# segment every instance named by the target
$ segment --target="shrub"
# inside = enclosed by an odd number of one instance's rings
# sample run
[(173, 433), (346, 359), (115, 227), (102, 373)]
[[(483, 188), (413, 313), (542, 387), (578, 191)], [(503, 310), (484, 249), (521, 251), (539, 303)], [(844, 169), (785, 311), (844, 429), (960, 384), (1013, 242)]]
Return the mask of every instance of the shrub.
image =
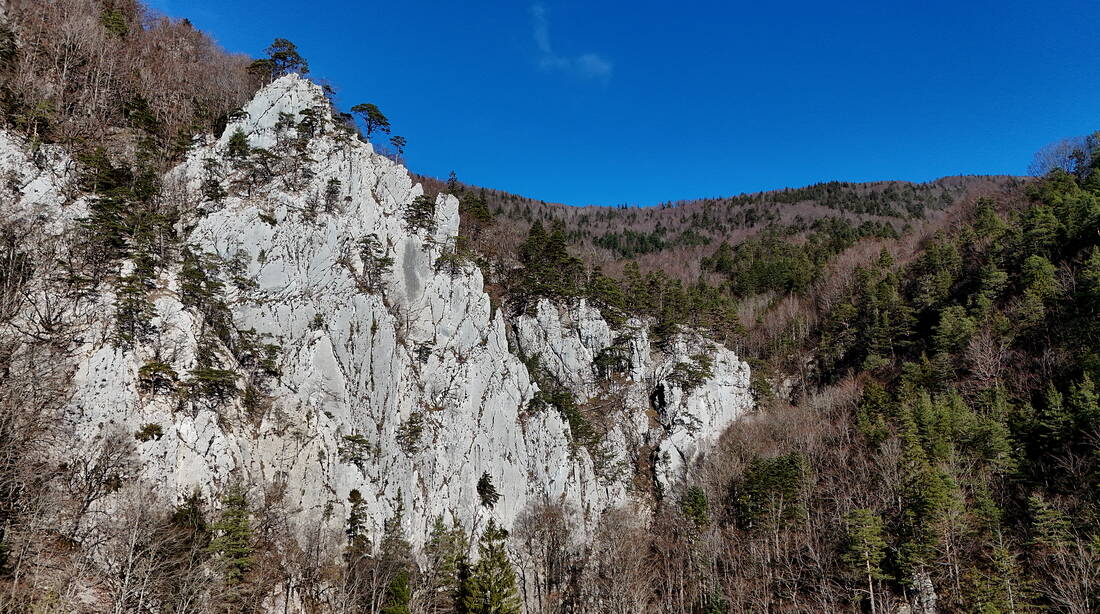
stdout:
[(213, 351), (207, 347), (199, 347), (196, 367), (190, 371), (190, 380), (188, 384), (188, 391), (193, 397), (204, 398), (220, 404), (237, 396), (238, 392), (237, 383), (238, 375), (235, 371), (219, 368), (216, 363), (216, 358)]
[(700, 353), (692, 356), (690, 362), (681, 362), (676, 365), (668, 377), (668, 381), (678, 386), (687, 394), (702, 384), (713, 375), (713, 357)]
[(249, 145), (247, 137), (239, 127), (231, 136), (228, 142), (227, 157), (233, 160), (242, 160), (248, 157), (251, 153), (251, 149)]
[(163, 430), (160, 424), (152, 423), (147, 423), (140, 429), (134, 433), (136, 439), (141, 442), (146, 442), (152, 440), (160, 440), (163, 436)]
[(383, 278), (390, 273), (394, 259), (386, 255), (386, 251), (376, 234), (371, 233), (361, 238), (359, 242), (359, 255), (362, 262), (363, 272), (362, 277), (359, 281), (360, 288), (367, 292), (372, 293), (381, 290), (383, 286)]
[(406, 454), (415, 454), (419, 448), (419, 441), (424, 429), (424, 421), (422, 412), (414, 412), (398, 427), (396, 436), (398, 444)]
[(138, 371), (139, 386), (143, 390), (154, 394), (172, 392), (178, 380), (178, 373), (168, 364), (154, 359), (142, 366)]

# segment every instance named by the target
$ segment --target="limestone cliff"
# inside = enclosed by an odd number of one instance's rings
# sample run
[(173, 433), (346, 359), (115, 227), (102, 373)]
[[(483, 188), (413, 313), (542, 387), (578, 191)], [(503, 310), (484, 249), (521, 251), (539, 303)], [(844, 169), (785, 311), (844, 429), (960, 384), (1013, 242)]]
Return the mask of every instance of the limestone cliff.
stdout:
[[(533, 501), (566, 503), (590, 524), (602, 511), (629, 500), (647, 480), (667, 490), (729, 424), (751, 408), (748, 367), (730, 351), (694, 335), (680, 335), (655, 347), (645, 322), (633, 319), (614, 329), (593, 306), (539, 303), (530, 313), (513, 315), (490, 304), (480, 269), (454, 256), (459, 203), (445, 194), (428, 203), (426, 218), (411, 221), (409, 207), (426, 205), (408, 173), (335, 122), (320, 87), (291, 74), (264, 88), (219, 137), (196, 141), (186, 160), (163, 179), (164, 192), (182, 208), (179, 230), (191, 254), (217, 276), (235, 340), (231, 345), (211, 334), (213, 316), (184, 300), (186, 280), (177, 264), (147, 294), (155, 308), (154, 335), (129, 349), (110, 341), (117, 296), (103, 289), (93, 308), (67, 316), (79, 330), (80, 345), (72, 352), (73, 386), (64, 421), (70, 450), (91, 447), (116, 432), (131, 436), (154, 424), (156, 434), (136, 441), (140, 482), (171, 499), (198, 488), (212, 500), (232, 482), (277, 495), (299, 522), (344, 527), (351, 490), (363, 494), (370, 532), (375, 535), (400, 505), (409, 541), (421, 545), (437, 515), (477, 532), (491, 516), (507, 527)], [(82, 230), (76, 221), (87, 214), (89, 197), (75, 188), (73, 164), (60, 150), (42, 149), (33, 154), (14, 137), (0, 134), (0, 166), (10, 180), (3, 216), (28, 219), (35, 242)], [(604, 415), (599, 445), (578, 445), (561, 413), (534, 402), (539, 387), (529, 370), (535, 358), (541, 370), (570, 389), (579, 403)], [(194, 393), (203, 367), (234, 373), (230, 392), (216, 399)], [(501, 496), (493, 507), (482, 505), (476, 486), (486, 473)], [(243, 164), (232, 140), (240, 132), (263, 160)], [(287, 132), (306, 133), (305, 145), (290, 153), (284, 144)], [(257, 347), (268, 351), (267, 375), (243, 376), (257, 371)], [(44, 280), (30, 290), (44, 301), (51, 291)], [(638, 466), (653, 467), (649, 475), (636, 476)]]

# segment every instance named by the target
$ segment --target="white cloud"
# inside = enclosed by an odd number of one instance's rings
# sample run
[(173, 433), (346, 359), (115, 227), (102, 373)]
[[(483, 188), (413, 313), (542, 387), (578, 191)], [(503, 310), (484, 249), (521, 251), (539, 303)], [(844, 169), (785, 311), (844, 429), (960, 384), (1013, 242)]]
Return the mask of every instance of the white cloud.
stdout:
[(613, 70), (613, 62), (598, 54), (590, 52), (584, 53), (574, 57), (558, 55), (553, 49), (549, 33), (549, 23), (545, 6), (540, 3), (532, 4), (531, 11), (533, 22), (533, 38), (540, 55), (538, 61), (540, 67), (547, 70), (558, 70), (570, 73), (582, 78), (606, 81), (611, 77)]

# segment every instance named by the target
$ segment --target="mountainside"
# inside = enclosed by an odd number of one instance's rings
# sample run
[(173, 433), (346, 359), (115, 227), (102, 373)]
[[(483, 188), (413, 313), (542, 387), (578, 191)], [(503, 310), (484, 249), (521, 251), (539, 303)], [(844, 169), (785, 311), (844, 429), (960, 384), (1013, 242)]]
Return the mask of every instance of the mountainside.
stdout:
[(924, 184), (895, 181), (864, 183), (828, 182), (806, 187), (769, 192), (664, 203), (653, 207), (626, 207), (572, 206), (541, 201), (505, 192), (418, 175), (429, 193), (464, 191), (483, 203), (494, 216), (492, 239), (477, 246), (485, 253), (512, 254), (523, 240), (531, 223), (537, 220), (548, 226), (560, 221), (574, 249), (592, 263), (610, 271), (621, 271), (624, 262), (635, 260), (646, 270), (662, 270), (690, 283), (707, 270), (700, 264), (723, 243), (736, 243), (775, 227), (793, 235), (803, 235), (825, 222), (839, 221), (857, 228), (866, 223), (888, 226), (898, 232), (919, 225), (933, 224), (948, 214), (954, 205), (987, 194), (1018, 187), (1026, 178), (1003, 176), (970, 176), (948, 177)]
[[(51, 442), (56, 455), (95, 462), (116, 453), (118, 466), (98, 470), (127, 472), (125, 486), (86, 497), (86, 507), (73, 516), (71, 540), (84, 541), (130, 501), (170, 508), (194, 492), (214, 502), (235, 488), (282, 511), (291, 530), (301, 540), (327, 540), (335, 557), (350, 516), (357, 536), (380, 544), (386, 522), (396, 519), (413, 547), (423, 547), (437, 518), (478, 535), (490, 520), (512, 527), (521, 513), (542, 504), (563, 505), (583, 531), (606, 510), (629, 500), (645, 503), (654, 483), (668, 488), (729, 423), (752, 407), (747, 366), (726, 349), (689, 333), (652, 346), (643, 320), (629, 320), (616, 329), (583, 302), (567, 308), (540, 301), (532, 314), (508, 318), (490, 305), (477, 267), (453, 258), (458, 202), (448, 195), (426, 200), (403, 168), (376, 154), (333, 122), (321, 88), (292, 74), (265, 87), (218, 139), (206, 138), (162, 182), (178, 217), (180, 264), (164, 262), (142, 271), (145, 254), (129, 245), (101, 279), (84, 281), (79, 293), (66, 292), (49, 277), (35, 277), (19, 290), (26, 300), (4, 329), (7, 344), (28, 343), (27, 331), (44, 330), (43, 311), (59, 308), (65, 328), (47, 334), (73, 376), (61, 426)], [(82, 232), (117, 232), (114, 227), (97, 227), (95, 213), (109, 197), (75, 189), (71, 160), (53, 150), (39, 171), (19, 138), (5, 135), (4, 167), (18, 199), (2, 212), (5, 220), (31, 220), (23, 245), (63, 245)], [(536, 363), (538, 374), (577, 399), (572, 416), (543, 401), (529, 371)], [(599, 404), (600, 421), (576, 432), (585, 404)], [(276, 156), (282, 166), (258, 179), (253, 164)], [(46, 253), (30, 248), (21, 256), (46, 266)], [(615, 365), (598, 367), (598, 358), (613, 354)], [(300, 130), (309, 121), (310, 133), (303, 144)], [(487, 501), (485, 483), (496, 493)]]
[(750, 614), (785, 612), (899, 614), (1089, 614), (1100, 599), (1100, 133), (1055, 143), (1036, 154), (1034, 177), (951, 177), (924, 184), (832, 182), (766, 193), (633, 208), (568, 207), (410, 173), (401, 163), (404, 138), (378, 145), (386, 118), (371, 104), (340, 112), (331, 87), (316, 85), (294, 43), (278, 38), (258, 60), (226, 53), (188, 22), (155, 15), (135, 0), (0, 1), (0, 613), (549, 614)]

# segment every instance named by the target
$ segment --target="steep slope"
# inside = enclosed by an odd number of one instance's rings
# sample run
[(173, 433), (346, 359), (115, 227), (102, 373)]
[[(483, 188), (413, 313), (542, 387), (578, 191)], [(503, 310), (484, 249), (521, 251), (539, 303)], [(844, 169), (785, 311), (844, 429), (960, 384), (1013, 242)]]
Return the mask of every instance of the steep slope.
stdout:
[[(363, 495), (356, 516), (376, 544), (386, 521), (402, 511), (405, 534), (414, 545), (422, 544), (437, 516), (477, 533), (490, 517), (509, 527), (524, 508), (541, 501), (562, 502), (588, 527), (604, 510), (630, 500), (634, 468), (656, 449), (657, 469), (641, 481), (657, 479), (667, 489), (725, 427), (751, 407), (748, 367), (725, 349), (691, 335), (677, 337), (664, 348), (650, 348), (645, 323), (635, 320), (615, 331), (591, 307), (540, 302), (534, 315), (510, 318), (490, 305), (478, 268), (454, 259), (453, 240), (458, 228), (457, 200), (447, 195), (426, 201), (404, 168), (379, 155), (333, 121), (321, 88), (292, 74), (263, 89), (218, 139), (203, 139), (164, 180), (165, 192), (181, 207), (182, 257), (143, 294), (155, 310), (150, 331), (129, 346), (114, 339), (128, 295), (103, 285), (83, 312), (82, 334), (72, 348), (73, 386), (59, 453), (93, 456), (104, 446), (135, 439), (136, 472), (119, 491), (94, 502), (94, 510), (108, 511), (148, 489), (172, 505), (196, 488), (211, 502), (236, 483), (248, 486), (253, 500), (277, 498), (300, 527), (322, 523), (338, 534), (346, 529), (353, 489)], [(9, 212), (52, 221), (38, 230), (44, 235), (80, 232), (93, 196), (84, 194), (71, 203), (62, 194), (73, 191), (70, 163), (62, 159), (28, 182)], [(520, 356), (540, 359), (581, 401), (616, 396), (618, 403), (603, 407), (599, 441), (581, 446), (565, 417), (548, 405), (531, 403), (539, 390)], [(617, 342), (630, 346), (621, 374), (597, 378), (596, 358)], [(33, 164), (5, 136), (4, 170), (26, 175)], [(495, 506), (483, 505), (477, 486), (484, 473), (501, 497)], [(26, 308), (4, 335), (18, 337), (37, 312)], [(121, 262), (120, 280), (135, 271), (133, 260)], [(79, 520), (86, 529), (102, 517), (86, 513)], [(714, 356), (698, 369), (699, 355)]]

